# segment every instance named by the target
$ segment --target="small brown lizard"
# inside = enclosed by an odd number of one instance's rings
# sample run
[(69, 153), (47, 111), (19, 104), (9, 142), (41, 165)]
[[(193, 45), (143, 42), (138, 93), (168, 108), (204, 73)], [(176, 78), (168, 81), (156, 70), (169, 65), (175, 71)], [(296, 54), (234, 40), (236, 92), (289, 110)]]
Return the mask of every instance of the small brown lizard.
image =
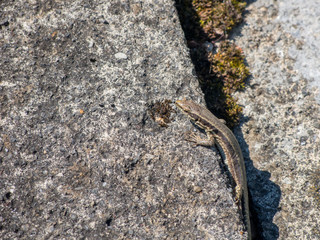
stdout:
[(196, 125), (205, 130), (208, 139), (203, 139), (198, 136), (191, 134), (186, 140), (196, 143), (196, 145), (208, 146), (212, 146), (216, 143), (223, 152), (225, 156), (225, 162), (236, 184), (235, 192), (236, 194), (236, 202), (238, 206), (242, 206), (241, 201), (243, 201), (245, 219), (248, 235), (248, 239), (251, 239), (251, 230), (249, 206), (247, 183), (245, 165), (241, 149), (238, 142), (230, 129), (225, 124), (224, 120), (219, 119), (212, 114), (208, 109), (189, 100), (176, 100), (176, 105), (181, 109), (183, 113), (187, 115)]

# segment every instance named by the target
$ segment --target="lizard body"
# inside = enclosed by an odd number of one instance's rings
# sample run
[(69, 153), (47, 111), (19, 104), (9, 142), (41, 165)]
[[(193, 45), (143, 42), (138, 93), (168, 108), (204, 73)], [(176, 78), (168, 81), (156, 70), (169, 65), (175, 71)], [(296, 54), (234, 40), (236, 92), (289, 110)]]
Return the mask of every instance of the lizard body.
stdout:
[(236, 184), (235, 192), (236, 194), (236, 203), (242, 206), (241, 201), (243, 201), (245, 219), (248, 235), (248, 239), (251, 239), (251, 230), (249, 210), (249, 204), (247, 184), (245, 165), (241, 149), (238, 142), (230, 129), (224, 124), (223, 120), (216, 118), (208, 109), (189, 100), (176, 100), (176, 105), (198, 126), (206, 132), (208, 139), (202, 139), (198, 136), (191, 134), (187, 140), (196, 143), (196, 145), (211, 146), (216, 143), (223, 152), (226, 164)]

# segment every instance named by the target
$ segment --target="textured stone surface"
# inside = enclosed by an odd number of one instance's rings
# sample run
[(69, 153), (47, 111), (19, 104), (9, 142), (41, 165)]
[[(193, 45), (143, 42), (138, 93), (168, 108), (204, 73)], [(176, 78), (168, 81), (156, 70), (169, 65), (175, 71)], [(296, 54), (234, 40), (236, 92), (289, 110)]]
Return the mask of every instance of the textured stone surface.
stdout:
[[(319, 121), (320, 117), (319, 106), (315, 100), (317, 92), (315, 88), (310, 88), (310, 80), (297, 65), (302, 59), (298, 57), (294, 59), (293, 55), (316, 56), (314, 50), (309, 47), (309, 41), (303, 41), (298, 37), (286, 30), (298, 19), (304, 18), (308, 22), (312, 16), (313, 10), (309, 5), (309, 13), (297, 16), (290, 10), (287, 14), (287, 21), (283, 22), (283, 13), (279, 13), (279, 5), (283, 6), (287, 1), (253, 1), (248, 6), (244, 24), (235, 35), (235, 41), (244, 51), (253, 77), (248, 81), (249, 86), (237, 96), (244, 107), (244, 116), (241, 127), (244, 143), (242, 145), (247, 161), (248, 180), (254, 204), (255, 215), (260, 222), (263, 239), (319, 239), (319, 221), (320, 217), (319, 194), (315, 192), (315, 182), (319, 181), (320, 174), (316, 174), (320, 167), (320, 155), (319, 151), (320, 135)], [(310, 74), (320, 70), (312, 67), (320, 62), (318, 57), (317, 63), (309, 62), (305, 59), (304, 66), (310, 66)], [(311, 57), (308, 61), (315, 61)], [(295, 12), (300, 12), (298, 7)]]
[(7, 239), (228, 239), (246, 239), (246, 234), (237, 207), (234, 202), (228, 178), (219, 165), (220, 156), (215, 149), (196, 148), (181, 139), (184, 130), (194, 128), (182, 114), (174, 114), (172, 123), (166, 128), (161, 127), (148, 116), (148, 104), (160, 99), (174, 100), (185, 96), (201, 100), (201, 96), (173, 2), (168, 0), (148, 1), (9, 1), (0, 2), (0, 105), (0, 178), (0, 239)]
[(294, 64), (294, 68), (298, 73), (306, 78), (311, 87), (315, 86), (318, 88), (316, 98), (319, 105), (320, 101), (320, 63), (319, 59), (320, 45), (320, 26), (319, 21), (320, 12), (319, 8), (320, 2), (319, 0), (308, 1), (302, 0), (296, 0), (291, 4), (287, 4), (287, 1), (279, 1), (277, 20), (281, 25), (286, 33), (289, 33), (295, 40), (300, 41), (300, 45), (291, 45), (288, 52), (289, 56), (295, 60)]
[[(159, 99), (174, 100), (185, 96), (198, 100), (202, 99), (173, 2), (168, 0), (156, 1), (8, 1), (0, 2), (0, 193), (0, 239), (7, 239), (82, 239), (176, 239), (246, 239), (240, 215), (234, 202), (228, 178), (220, 166), (220, 154), (214, 149), (195, 147), (181, 139), (185, 129), (195, 129), (186, 118), (179, 113), (172, 115), (172, 122), (165, 128), (158, 125), (148, 116), (148, 105)], [(319, 193), (315, 192), (320, 166), (319, 143), (320, 139), (319, 106), (315, 99), (318, 90), (309, 86), (316, 86), (318, 66), (316, 47), (311, 44), (317, 39), (313, 8), (284, 8), (285, 1), (258, 1), (249, 2), (244, 24), (234, 31), (235, 42), (244, 50), (252, 75), (245, 90), (237, 95), (245, 110), (240, 128), (236, 132), (244, 153), (253, 204), (253, 214), (264, 239), (319, 239)], [(313, 34), (305, 34), (303, 23), (309, 23)]]

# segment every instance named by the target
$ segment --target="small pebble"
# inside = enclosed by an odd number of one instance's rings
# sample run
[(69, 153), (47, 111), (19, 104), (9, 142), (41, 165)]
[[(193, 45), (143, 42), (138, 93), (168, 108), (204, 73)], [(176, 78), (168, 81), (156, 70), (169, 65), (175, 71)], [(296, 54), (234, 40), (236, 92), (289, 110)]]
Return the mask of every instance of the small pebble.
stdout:
[(202, 192), (202, 188), (198, 186), (194, 186), (194, 190), (197, 194), (198, 193)]
[(120, 53), (116, 53), (115, 56), (117, 59), (127, 59), (127, 55), (123, 53), (119, 52)]

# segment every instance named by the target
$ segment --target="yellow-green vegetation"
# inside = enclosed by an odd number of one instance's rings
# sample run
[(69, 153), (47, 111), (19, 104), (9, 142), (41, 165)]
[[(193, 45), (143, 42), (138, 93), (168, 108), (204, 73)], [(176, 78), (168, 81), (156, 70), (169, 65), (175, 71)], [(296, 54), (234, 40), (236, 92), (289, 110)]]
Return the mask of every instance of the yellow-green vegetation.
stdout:
[(242, 1), (230, 0), (193, 0), (192, 4), (194, 7), (198, 15), (200, 20), (200, 24), (203, 29), (208, 35), (211, 38), (215, 38), (220, 35), (224, 35), (227, 31), (231, 30), (233, 26), (240, 22), (242, 18), (241, 14), (246, 5), (246, 3)]
[[(222, 87), (217, 87), (222, 90), (222, 92), (226, 107), (226, 116), (230, 126), (232, 126), (239, 121), (239, 116), (242, 111), (242, 109), (231, 95), (236, 90), (244, 88), (244, 81), (249, 75), (249, 71), (244, 62), (244, 56), (242, 50), (233, 44), (227, 41), (222, 41), (216, 54), (209, 53), (208, 60), (210, 63), (210, 67), (214, 74), (222, 81)], [(200, 25), (209, 38), (214, 39), (220, 36), (226, 35), (227, 32), (230, 31), (235, 24), (241, 22), (242, 18), (241, 14), (246, 5), (246, 3), (242, 1), (230, 0), (193, 0), (192, 4), (199, 18)], [(221, 83), (213, 81), (219, 85)]]
[[(195, 67), (202, 91), (204, 92), (207, 105), (217, 116), (226, 120), (229, 127), (232, 127), (238, 123), (242, 109), (236, 102), (232, 95), (234, 91), (244, 88), (244, 80), (249, 76), (249, 71), (244, 62), (244, 56), (241, 49), (226, 40), (229, 32), (234, 26), (242, 21), (242, 13), (247, 3), (239, 0), (180, 0), (176, 1), (181, 23), (184, 30), (188, 45), (190, 49), (190, 54)], [(208, 48), (204, 47), (211, 43), (215, 47), (219, 41), (219, 48), (216, 54), (209, 53)]]
[(213, 55), (211, 52), (209, 55), (209, 60), (211, 64), (211, 69), (216, 76), (221, 79), (222, 85), (222, 91), (225, 97), (228, 110), (227, 111), (229, 116), (233, 122), (238, 120), (238, 115), (241, 113), (242, 109), (241, 107), (237, 105), (234, 99), (231, 94), (237, 90), (244, 88), (244, 83), (245, 79), (249, 76), (249, 69), (245, 66), (244, 61), (244, 57), (242, 49), (236, 46), (235, 44), (228, 41), (223, 41), (220, 45), (217, 53)]
[(227, 41), (223, 41), (220, 45), (217, 53), (214, 56), (211, 52), (209, 55), (209, 59), (212, 64), (212, 70), (217, 76), (223, 80), (223, 90), (226, 95), (229, 95), (236, 90), (244, 88), (244, 80), (248, 77), (249, 73), (249, 69), (245, 66), (244, 61), (244, 56), (241, 48), (238, 47), (234, 44)]

